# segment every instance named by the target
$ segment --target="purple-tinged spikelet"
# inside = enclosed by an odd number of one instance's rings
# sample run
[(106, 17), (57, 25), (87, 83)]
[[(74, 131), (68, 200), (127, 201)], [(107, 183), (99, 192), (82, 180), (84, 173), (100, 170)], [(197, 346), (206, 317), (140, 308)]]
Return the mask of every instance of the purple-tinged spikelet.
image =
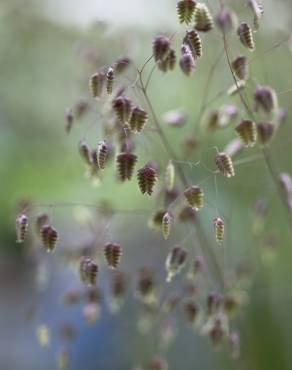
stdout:
[(131, 129), (132, 132), (136, 133), (140, 133), (143, 129), (148, 119), (148, 115), (146, 111), (141, 108), (137, 106), (132, 109), (132, 111), (131, 116), (129, 121), (129, 125)]
[(174, 187), (175, 179), (175, 166), (174, 166), (172, 161), (170, 160), (167, 165), (166, 167), (165, 174), (165, 186), (167, 191), (172, 191)]
[(162, 220), (164, 215), (167, 212), (164, 210), (157, 210), (157, 211), (153, 213), (148, 221), (148, 224), (149, 228), (159, 231), (161, 231)]
[(117, 75), (119, 75), (123, 73), (129, 66), (131, 62), (131, 60), (127, 57), (119, 57), (115, 62), (113, 66), (114, 72)]
[(91, 93), (94, 98), (99, 98), (101, 95), (102, 94), (105, 80), (105, 75), (103, 74), (104, 73), (98, 72), (94, 74), (90, 77), (89, 85)]
[(166, 262), (165, 264), (167, 273), (167, 277), (166, 281), (169, 282), (171, 281), (173, 277), (179, 273), (185, 265), (188, 253), (187, 250), (182, 247), (178, 245), (174, 247), (173, 247), (171, 251), (169, 253), (167, 257)]
[(154, 275), (153, 271), (149, 268), (148, 267), (144, 267), (140, 269), (138, 273), (137, 288), (138, 297), (144, 302), (147, 303), (151, 303), (156, 300), (155, 299), (155, 293), (154, 295), (155, 288)]
[(118, 96), (113, 100), (112, 105), (114, 111), (116, 115), (120, 122), (124, 123), (128, 123), (128, 122), (130, 118), (132, 108), (132, 104), (131, 100), (128, 99), (123, 96)]
[(166, 73), (166, 72), (174, 70), (174, 69), (176, 65), (177, 57), (176, 59), (176, 54), (174, 49), (170, 49), (167, 57), (163, 60), (158, 61), (157, 64), (158, 69)]
[(137, 179), (138, 177), (138, 183), (141, 193), (151, 195), (153, 192), (155, 184), (157, 180), (157, 172), (153, 167), (148, 164), (146, 164), (143, 168), (139, 169), (138, 172)]
[(196, 186), (192, 186), (188, 188), (184, 191), (185, 200), (186, 199), (187, 201), (189, 206), (190, 206), (196, 210), (197, 211), (203, 207), (204, 203), (204, 193), (200, 187)]
[(197, 3), (194, 13), (195, 24), (194, 26), (197, 31), (203, 32), (207, 32), (213, 29), (214, 25), (213, 19), (211, 14), (206, 4), (202, 3)]
[(269, 122), (261, 122), (257, 124), (257, 129), (258, 139), (261, 144), (264, 145), (268, 144), (272, 138), (274, 134), (275, 130), (275, 125)]
[(84, 161), (86, 164), (91, 165), (91, 153), (89, 148), (85, 140), (81, 140), (79, 143), (79, 152), (81, 157)]
[(50, 224), (49, 223), (49, 215), (46, 213), (42, 213), (38, 215), (37, 215), (35, 223), (36, 232), (39, 234), (42, 227), (42, 226)]
[(196, 2), (192, 0), (182, 0), (177, 3), (177, 11), (180, 23), (184, 23), (189, 24), (192, 20), (196, 5)]
[(155, 62), (162, 61), (166, 59), (169, 53), (170, 49), (170, 39), (162, 35), (158, 35), (160, 36), (156, 36), (153, 42), (153, 53), (155, 61)]
[(215, 237), (217, 243), (220, 245), (223, 243), (224, 231), (224, 222), (220, 217), (216, 217), (213, 221)]
[(240, 139), (238, 138), (236, 138), (232, 140), (232, 141), (228, 143), (224, 149), (224, 153), (230, 157), (232, 158), (233, 157), (241, 152), (243, 148), (243, 145)]
[(22, 213), (16, 216), (16, 239), (17, 243), (21, 243), (24, 242), (27, 233), (28, 227), (28, 218), (26, 214)]
[(195, 60), (190, 50), (189, 46), (183, 44), (181, 49), (182, 53), (182, 55), (180, 59), (180, 67), (184, 74), (188, 76), (192, 75), (195, 70), (196, 65), (195, 64)]
[(234, 176), (235, 174), (234, 168), (233, 165), (232, 160), (227, 154), (223, 152), (218, 152), (215, 158), (215, 163), (218, 169), (225, 177), (229, 178)]
[(235, 360), (239, 358), (240, 356), (240, 336), (238, 332), (231, 332), (228, 339), (230, 352), (231, 358)]
[(108, 158), (109, 152), (109, 147), (108, 143), (104, 140), (98, 143), (97, 150), (97, 162), (98, 166), (100, 169), (104, 169), (105, 167), (106, 162)]
[(58, 233), (56, 229), (50, 225), (43, 225), (40, 231), (42, 242), (44, 247), (47, 252), (50, 252), (54, 250), (58, 239)]
[(107, 243), (104, 247), (104, 255), (106, 260), (109, 267), (115, 269), (119, 265), (122, 254), (122, 249), (120, 245), (115, 243)]
[(194, 30), (191, 30), (186, 32), (186, 35), (183, 40), (183, 43), (189, 46), (191, 52), (194, 58), (198, 58), (202, 57), (202, 41), (200, 36), (199, 33)]
[(245, 147), (252, 147), (256, 144), (257, 136), (257, 128), (255, 122), (254, 122), (250, 120), (242, 120), (236, 127), (235, 129), (239, 137), (242, 141)]
[(248, 0), (248, 4), (253, 13), (254, 17), (254, 26), (255, 30), (258, 30), (259, 28), (261, 19), (264, 13), (264, 10), (263, 5), (256, 0)]
[(250, 51), (254, 51), (255, 47), (252, 30), (248, 24), (243, 22), (243, 23), (240, 24), (237, 30), (237, 33), (243, 46), (244, 46), (250, 50)]
[(254, 109), (257, 113), (260, 107), (264, 112), (269, 113), (274, 112), (278, 107), (278, 99), (276, 93), (271, 87), (267, 86), (256, 85), (256, 89), (254, 95)]
[(173, 217), (171, 213), (167, 212), (163, 215), (161, 226), (162, 234), (165, 240), (167, 240), (169, 237), (173, 222)]
[(107, 83), (106, 84), (106, 88), (107, 92), (109, 95), (112, 94), (113, 89), (114, 77), (114, 69), (111, 67), (109, 67), (106, 74), (106, 79)]
[(118, 178), (121, 181), (131, 180), (136, 162), (137, 162), (137, 157), (135, 154), (129, 153), (120, 153), (117, 157), (116, 161), (117, 163)]
[(244, 56), (238, 56), (237, 58), (233, 60), (231, 64), (232, 68), (233, 71), (236, 77), (240, 80), (246, 80), (248, 76), (248, 67), (247, 58)]
[(188, 301), (184, 303), (183, 309), (184, 309), (185, 316), (187, 320), (190, 324), (194, 324), (198, 316), (199, 310), (198, 306), (197, 305), (193, 300), (189, 299)]
[(236, 27), (237, 23), (237, 17), (235, 13), (229, 9), (226, 8), (222, 6), (217, 15), (215, 20), (218, 28), (223, 32), (226, 33), (231, 31)]
[(82, 256), (80, 260), (80, 270), (79, 268), (80, 274), (80, 278), (82, 282), (87, 284), (90, 285), (95, 285), (98, 271), (98, 267), (94, 261), (90, 258), (88, 257)]

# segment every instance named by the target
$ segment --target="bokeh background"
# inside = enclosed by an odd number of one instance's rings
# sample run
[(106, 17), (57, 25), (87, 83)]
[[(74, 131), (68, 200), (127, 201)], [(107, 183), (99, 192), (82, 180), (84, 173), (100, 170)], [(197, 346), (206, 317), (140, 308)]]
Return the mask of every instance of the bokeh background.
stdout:
[[(94, 204), (102, 199), (110, 200), (114, 208), (150, 210), (144, 213), (117, 213), (110, 227), (110, 233), (125, 246), (125, 255), (121, 267), (131, 275), (144, 263), (156, 265), (158, 277), (164, 278), (164, 261), (169, 245), (180, 242), (184, 234), (183, 229), (167, 243), (161, 241), (161, 236), (147, 229), (147, 219), (156, 201), (145, 201), (134, 183), (122, 186), (113, 180), (113, 169), (107, 169), (101, 186), (93, 187), (85, 176), (77, 148), (79, 139), (85, 135), (92, 144), (101, 139), (100, 122), (94, 113), (86, 115), (68, 137), (64, 129), (64, 110), (80, 98), (89, 98), (88, 78), (95, 70), (95, 65), (111, 64), (118, 56), (127, 54), (140, 66), (151, 54), (152, 37), (161, 32), (171, 33), (182, 29), (178, 24), (175, 11), (175, 1), (141, 0), (110, 1), (96, 0), (1, 0), (0, 5), (0, 176), (1, 180), (0, 205), (0, 284), (1, 292), (0, 315), (0, 370), (56, 369), (56, 353), (63, 345), (71, 351), (71, 369), (116, 369), (125, 370), (144, 361), (159, 350), (154, 334), (146, 337), (136, 332), (137, 304), (130, 294), (120, 315), (112, 316), (103, 303), (101, 316), (96, 325), (88, 326), (84, 323), (81, 306), (67, 308), (62, 305), (62, 296), (68, 289), (80, 285), (78, 275), (56, 256), (45, 255), (37, 242), (32, 253), (30, 242), (20, 245), (15, 243), (14, 222), (17, 202), (25, 198), (39, 204), (66, 203)], [(263, 161), (259, 160), (240, 166), (240, 172), (231, 184), (219, 180), (217, 197), (212, 180), (205, 183), (209, 202), (216, 203), (227, 219), (228, 240), (225, 263), (230, 265), (244, 259), (250, 263), (253, 271), (249, 303), (237, 322), (242, 334), (244, 359), (232, 364), (223, 354), (214, 352), (207, 340), (196, 335), (182, 322), (177, 323), (179, 334), (167, 356), (171, 369), (226, 369), (238, 367), (245, 369), (292, 369), (292, 359), (290, 347), (292, 326), (291, 263), (292, 251), (286, 215), (276, 195), (275, 188)], [(191, 137), (198, 141), (198, 149), (188, 160), (194, 162), (200, 159), (213, 169), (214, 146), (221, 148), (235, 135), (231, 129), (211, 134), (195, 126), (209, 69), (220, 51), (220, 35), (215, 32), (204, 38), (205, 61), (199, 63), (196, 74), (188, 80), (178, 69), (170, 76), (155, 72), (148, 91), (159, 117), (169, 110), (180, 108), (188, 112), (189, 120), (182, 129), (164, 128), (178, 154), (183, 155), (183, 139)], [(265, 1), (263, 26), (256, 36), (257, 48), (251, 64), (253, 83), (270, 84), (279, 94), (280, 105), (287, 111), (287, 119), (273, 142), (271, 151), (280, 171), (292, 172), (291, 157), (291, 140), (292, 130), (290, 126), (292, 87), (291, 67), (292, 55), (289, 40), (269, 51), (272, 46), (289, 37), (292, 25), (291, 1)], [(60, 248), (86, 242), (87, 230), (75, 221), (76, 208), (51, 208), (54, 220), (61, 234)], [(252, 208), (258, 197), (269, 201), (267, 222), (273, 243), (266, 249), (258, 244), (251, 231), (253, 222)], [(140, 162), (157, 158), (160, 165), (164, 165), (168, 159), (155, 132), (150, 131), (138, 140)], [(233, 82), (224, 59), (220, 58), (209, 93), (210, 99)], [(49, 348), (41, 348), (36, 337), (36, 328), (42, 324), (47, 325), (52, 333)], [(76, 338), (68, 343), (60, 339), (60, 327), (67, 322), (74, 323)], [(204, 169), (186, 166), (185, 171), (194, 182), (207, 176)], [(201, 215), (204, 228), (210, 233), (214, 208), (203, 210)], [(229, 2), (245, 20), (251, 17), (241, 0)], [(99, 284), (106, 289), (108, 282), (108, 272), (103, 268)], [(233, 55), (243, 51), (234, 39), (229, 40)], [(217, 1), (208, 1), (211, 10), (218, 9)], [(214, 109), (224, 103), (224, 99), (214, 102)], [(179, 38), (174, 41), (179, 49)], [(247, 90), (252, 93), (253, 84)], [(128, 77), (135, 79), (134, 73)]]

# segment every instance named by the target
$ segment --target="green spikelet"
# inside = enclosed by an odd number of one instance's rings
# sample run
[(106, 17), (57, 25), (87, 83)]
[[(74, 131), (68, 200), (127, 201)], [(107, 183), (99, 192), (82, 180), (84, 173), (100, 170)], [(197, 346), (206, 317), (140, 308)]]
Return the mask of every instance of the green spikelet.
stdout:
[(192, 0), (182, 0), (177, 3), (177, 11), (180, 23), (184, 23), (189, 24), (192, 20), (193, 15), (195, 10), (196, 4), (197, 3)]
[(243, 143), (246, 147), (252, 147), (256, 144), (257, 136), (257, 128), (255, 122), (254, 122), (250, 120), (243, 120), (237, 125), (235, 129), (239, 137)]
[(202, 32), (206, 32), (211, 31), (214, 27), (214, 22), (211, 14), (206, 4), (202, 3), (198, 3), (196, 6), (194, 14), (195, 22), (195, 29), (198, 31)]

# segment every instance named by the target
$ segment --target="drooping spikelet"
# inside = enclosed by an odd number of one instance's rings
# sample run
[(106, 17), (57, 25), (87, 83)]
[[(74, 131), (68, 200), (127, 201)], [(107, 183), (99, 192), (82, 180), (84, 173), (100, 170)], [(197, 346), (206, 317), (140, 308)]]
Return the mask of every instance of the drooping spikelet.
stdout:
[(140, 190), (143, 194), (148, 193), (146, 194), (151, 195), (153, 193), (154, 187), (157, 180), (157, 172), (150, 164), (146, 164), (144, 167), (138, 170), (138, 176), (137, 174), (138, 179), (138, 183)]
[(215, 237), (216, 241), (218, 244), (222, 244), (223, 243), (224, 231), (224, 222), (221, 218), (217, 217), (213, 220), (213, 221)]
[(264, 13), (264, 11), (263, 4), (260, 3), (256, 0), (249, 0), (248, 3), (248, 4), (252, 11), (254, 16), (254, 26), (255, 30), (258, 30), (259, 28), (261, 19)]
[(155, 62), (162, 61), (166, 59), (169, 53), (170, 49), (170, 40), (166, 36), (160, 35), (158, 36), (156, 36), (153, 42), (153, 54), (155, 61)]
[(81, 140), (79, 143), (79, 152), (81, 157), (84, 161), (86, 164), (91, 165), (91, 153), (89, 148), (85, 140)]
[(139, 270), (138, 274), (137, 285), (137, 293), (139, 298), (145, 303), (152, 303), (156, 301), (155, 292), (155, 288), (154, 275), (153, 271), (149, 268), (148, 267), (144, 267)]
[(228, 178), (232, 177), (236, 174), (235, 173), (233, 165), (232, 160), (226, 153), (222, 152), (219, 153), (218, 152), (215, 158), (215, 163), (218, 169), (222, 174)]
[(190, 324), (194, 324), (198, 316), (199, 310), (198, 306), (197, 305), (193, 300), (190, 299), (186, 302), (185, 302), (183, 307), (185, 315), (187, 320)]
[(257, 113), (260, 107), (264, 112), (269, 113), (274, 112), (278, 107), (278, 100), (276, 92), (271, 87), (267, 86), (265, 86), (257, 85), (255, 90), (254, 97), (254, 109)]
[(182, 53), (182, 55), (180, 59), (180, 67), (184, 74), (188, 76), (192, 75), (195, 70), (196, 65), (195, 64), (195, 60), (193, 56), (189, 47), (189, 46), (183, 44), (181, 49)]
[(180, 23), (184, 23), (189, 24), (192, 20), (193, 15), (195, 10), (196, 4), (196, 2), (192, 0), (182, 0), (177, 3), (177, 11)]
[(42, 226), (50, 224), (49, 223), (49, 215), (46, 213), (40, 213), (42, 214), (38, 214), (36, 218), (35, 223), (36, 232), (39, 234), (42, 227)]
[(196, 211), (203, 207), (204, 203), (204, 194), (201, 188), (197, 186), (191, 186), (184, 191), (184, 195), (189, 205), (190, 206), (196, 210)]
[(269, 122), (261, 122), (257, 124), (257, 129), (258, 139), (261, 144), (264, 145), (268, 143), (269, 143), (272, 138), (275, 131), (275, 125)]
[(162, 72), (166, 72), (170, 70), (170, 71), (174, 70), (174, 69), (176, 65), (177, 57), (176, 59), (176, 54), (174, 49), (170, 49), (170, 50), (167, 57), (163, 60), (158, 61), (157, 64), (158, 69), (162, 71)]
[(53, 251), (56, 245), (58, 238), (58, 233), (56, 229), (50, 225), (43, 225), (40, 231), (42, 242), (44, 247), (47, 252), (49, 252)]
[(199, 33), (194, 30), (191, 30), (186, 32), (186, 35), (183, 40), (183, 43), (188, 45), (192, 54), (194, 58), (198, 58), (202, 57), (202, 41), (200, 36)]
[(131, 180), (136, 162), (137, 162), (137, 156), (131, 153), (129, 153), (123, 152), (125, 153), (121, 153), (118, 155), (116, 160), (117, 164), (118, 177), (120, 181), (122, 181)]
[(184, 266), (186, 262), (186, 260), (188, 253), (186, 249), (179, 245), (176, 246), (170, 251), (167, 257), (165, 265), (166, 265), (167, 277), (167, 282), (170, 282), (175, 275), (179, 273)]
[(247, 58), (244, 56), (239, 56), (234, 60), (231, 62), (232, 69), (236, 77), (240, 80), (246, 80), (248, 76), (248, 67)]
[(226, 33), (232, 31), (237, 25), (237, 17), (235, 13), (231, 10), (225, 7), (221, 7), (218, 14), (217, 15), (215, 20), (218, 27), (222, 32)]
[(97, 162), (98, 166), (100, 169), (104, 169), (105, 167), (106, 162), (108, 158), (109, 151), (109, 147), (108, 143), (104, 140), (98, 143), (97, 150)]
[(131, 117), (130, 118), (129, 125), (131, 129), (134, 133), (140, 133), (144, 127), (148, 119), (148, 115), (146, 111), (141, 108), (137, 106), (132, 109)]
[(119, 57), (115, 62), (113, 66), (114, 72), (114, 73), (118, 75), (123, 73), (129, 66), (131, 62), (131, 60), (127, 57)]
[(80, 274), (80, 278), (82, 282), (91, 285), (95, 285), (96, 283), (96, 279), (98, 271), (98, 267), (94, 261), (90, 258), (88, 257), (82, 256), (80, 260), (80, 270), (79, 268)]
[(165, 173), (165, 186), (167, 190), (168, 191), (172, 191), (174, 186), (175, 180), (175, 167), (172, 161), (170, 160), (167, 165)]
[(107, 83), (106, 86), (107, 92), (109, 95), (112, 94), (114, 79), (114, 69), (111, 67), (109, 67), (106, 74), (106, 79)]
[(224, 153), (227, 155), (232, 158), (233, 157), (241, 152), (243, 148), (243, 145), (240, 139), (238, 138), (236, 138), (234, 139), (228, 143), (224, 149)]
[(17, 243), (21, 243), (24, 242), (27, 233), (28, 227), (28, 218), (24, 213), (20, 213), (22, 214), (17, 215), (16, 220), (16, 225), (15, 223), (16, 229), (16, 239)]
[(161, 231), (162, 220), (164, 215), (167, 212), (161, 208), (153, 213), (148, 221), (148, 224), (149, 228), (150, 228), (157, 231)]
[(104, 73), (100, 72), (96, 72), (98, 73), (93, 74), (90, 79), (89, 81), (89, 85), (91, 93), (94, 98), (99, 98), (101, 95), (102, 94), (105, 80), (105, 76)]
[(74, 115), (72, 109), (68, 108), (65, 112), (65, 130), (68, 135), (71, 131), (74, 121)]
[(255, 44), (254, 42), (252, 30), (248, 24), (243, 22), (243, 23), (240, 24), (237, 30), (237, 33), (239, 37), (242, 44), (251, 51), (253, 51), (255, 48)]
[(255, 122), (254, 122), (250, 120), (242, 120), (236, 127), (235, 129), (239, 137), (242, 141), (245, 146), (248, 147), (252, 147), (256, 144), (257, 136), (257, 128)]
[(211, 14), (206, 4), (202, 3), (198, 3), (196, 6), (194, 13), (195, 24), (194, 28), (198, 31), (205, 32), (207, 32), (213, 29), (214, 25), (213, 19)]
[(161, 226), (162, 234), (165, 240), (167, 240), (169, 237), (172, 226), (173, 221), (173, 217), (171, 213), (167, 212), (163, 215)]
[(122, 254), (122, 249), (120, 245), (115, 243), (107, 243), (104, 247), (104, 255), (106, 260), (109, 267), (114, 269), (117, 268), (117, 267), (120, 262), (120, 261)]
[(128, 99), (123, 96), (118, 96), (113, 100), (112, 105), (114, 111), (116, 115), (120, 122), (125, 123), (127, 123), (129, 120), (131, 113), (132, 108), (132, 104), (131, 100)]

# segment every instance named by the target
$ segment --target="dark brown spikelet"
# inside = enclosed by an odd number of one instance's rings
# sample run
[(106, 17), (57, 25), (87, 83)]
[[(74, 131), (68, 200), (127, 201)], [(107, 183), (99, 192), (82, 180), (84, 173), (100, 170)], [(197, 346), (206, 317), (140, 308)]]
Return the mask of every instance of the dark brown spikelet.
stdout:
[(43, 225), (40, 232), (42, 241), (44, 247), (47, 252), (50, 252), (54, 250), (58, 239), (58, 233), (56, 229), (50, 225)]
[(276, 93), (271, 87), (267, 86), (256, 85), (256, 89), (254, 95), (254, 109), (257, 113), (260, 107), (264, 112), (269, 113), (273, 112), (274, 111), (278, 108), (278, 99)]
[(85, 140), (81, 140), (79, 143), (79, 152), (81, 157), (86, 164), (91, 165), (91, 153), (89, 148)]
[(207, 299), (206, 305), (207, 307), (207, 312), (208, 316), (212, 316), (218, 313), (220, 310), (222, 306), (222, 302), (223, 302), (221, 294), (220, 294), (216, 292), (212, 292), (208, 294)]
[(187, 250), (182, 247), (178, 245), (174, 247), (173, 247), (171, 251), (169, 253), (167, 257), (166, 262), (165, 264), (167, 273), (167, 277), (166, 282), (170, 282), (175, 275), (179, 273), (184, 266), (186, 262), (186, 259), (188, 254)]
[(153, 54), (155, 61), (155, 62), (164, 61), (167, 57), (169, 53), (170, 49), (170, 39), (162, 35), (158, 35), (160, 36), (156, 36), (153, 42)]
[(257, 124), (257, 130), (258, 138), (259, 142), (263, 145), (265, 145), (269, 143), (273, 136), (275, 131), (275, 127), (272, 123), (268, 122), (261, 122)]
[(137, 161), (137, 157), (135, 154), (129, 153), (123, 152), (125, 153), (120, 153), (117, 157), (116, 161), (117, 163), (118, 177), (120, 181), (122, 181), (131, 180), (131, 179), (133, 175), (135, 165)]
[(174, 49), (170, 49), (170, 50), (167, 57), (163, 60), (158, 61), (157, 64), (158, 69), (166, 73), (166, 72), (174, 70), (174, 69), (176, 65), (177, 57), (176, 59), (176, 54)]
[(216, 23), (216, 24), (221, 31), (225, 33), (232, 31), (236, 26), (237, 22), (237, 18), (234, 12), (229, 9), (225, 8), (226, 7), (221, 7), (221, 8), (215, 19)]
[(106, 82), (107, 80), (106, 88), (107, 92), (109, 95), (112, 94), (113, 89), (114, 77), (114, 69), (111, 67), (109, 67), (106, 74)]
[(188, 277), (191, 279), (195, 279), (199, 273), (200, 274), (202, 272), (204, 263), (204, 260), (202, 256), (196, 256), (193, 261), (191, 267), (190, 272), (189, 270)]
[(196, 2), (192, 0), (182, 0), (177, 3), (177, 11), (180, 23), (184, 23), (189, 24), (192, 20), (196, 5)]
[(123, 73), (129, 66), (131, 62), (130, 58), (126, 57), (119, 57), (115, 62), (113, 66), (114, 72), (117, 75), (119, 75)]
[(215, 349), (219, 348), (222, 344), (224, 339), (225, 333), (225, 331), (223, 325), (223, 321), (221, 317), (217, 317), (219, 318), (216, 318), (209, 332), (209, 337), (213, 346)]
[(220, 245), (223, 243), (224, 231), (224, 222), (220, 217), (216, 217), (213, 221), (215, 237), (217, 243)]
[(152, 214), (148, 222), (149, 229), (150, 228), (159, 231), (161, 231), (162, 220), (164, 215), (167, 212), (164, 210), (157, 210), (156, 212)]
[(98, 143), (97, 152), (97, 160), (98, 166), (100, 169), (104, 169), (105, 167), (106, 162), (108, 158), (109, 152), (109, 147), (108, 143), (104, 140)]
[(41, 229), (43, 225), (48, 225), (49, 223), (49, 215), (46, 213), (42, 213), (36, 216), (35, 225), (36, 231), (39, 235)]
[(242, 141), (245, 147), (252, 147), (256, 144), (257, 136), (257, 128), (255, 122), (254, 122), (250, 120), (242, 120), (236, 127), (235, 129), (239, 137)]
[(138, 176), (137, 174), (139, 188), (142, 194), (146, 194), (151, 195), (153, 192), (155, 184), (157, 180), (157, 171), (152, 167), (148, 164), (147, 163), (144, 167), (138, 170)]
[(71, 131), (74, 121), (74, 115), (72, 109), (68, 108), (65, 112), (65, 130), (68, 135)]
[(180, 64), (180, 67), (184, 74), (188, 76), (191, 76), (195, 70), (196, 65), (195, 64), (195, 60), (191, 52), (189, 47), (186, 45), (182, 45), (182, 50), (181, 48), (182, 54), (179, 64)]
[(212, 30), (214, 26), (214, 24), (212, 16), (206, 4), (202, 3), (197, 3), (196, 7), (194, 12), (195, 26), (194, 26), (197, 31), (203, 32), (207, 32)]
[(237, 30), (237, 33), (239, 37), (242, 44), (243, 45), (251, 51), (254, 51), (255, 47), (252, 30), (248, 24), (243, 22), (243, 23), (240, 24)]
[(229, 178), (234, 176), (235, 174), (234, 168), (233, 165), (232, 160), (227, 154), (223, 152), (218, 152), (215, 158), (215, 163), (218, 169), (225, 177)]
[(130, 127), (132, 132), (136, 133), (140, 133), (144, 127), (148, 119), (148, 115), (146, 111), (141, 108), (137, 106), (133, 108), (130, 119), (129, 124)]
[(95, 285), (98, 271), (98, 267), (92, 259), (88, 257), (82, 256), (80, 260), (80, 270), (79, 268), (80, 274), (80, 278), (83, 283), (90, 285)]
[(16, 224), (15, 222), (16, 228), (16, 239), (17, 243), (21, 243), (24, 242), (27, 233), (28, 227), (28, 218), (24, 213), (20, 213), (22, 214), (17, 215), (16, 220)]
[(178, 216), (178, 219), (182, 222), (193, 222), (195, 221), (197, 216), (196, 217), (196, 212), (193, 208), (189, 206), (186, 206), (182, 208)]
[(234, 60), (231, 62), (232, 69), (236, 77), (240, 80), (246, 80), (248, 76), (248, 67), (247, 58), (244, 56), (239, 56)]
[(200, 36), (199, 33), (194, 30), (191, 30), (186, 32), (186, 35), (183, 40), (183, 43), (189, 46), (191, 52), (194, 58), (198, 58), (202, 57), (202, 41)]
[(171, 213), (167, 212), (163, 216), (161, 225), (162, 233), (162, 234), (165, 240), (167, 240), (169, 237), (173, 222), (173, 217)]
[(199, 310), (199, 309), (196, 303), (192, 300), (187, 300), (189, 301), (185, 302), (183, 307), (186, 319), (191, 324), (195, 323), (196, 320), (198, 316)]
[(89, 85), (91, 93), (94, 98), (99, 98), (101, 95), (102, 94), (105, 80), (105, 76), (104, 73), (98, 72), (97, 72), (90, 77)]
[(128, 99), (123, 96), (118, 96), (113, 100), (112, 105), (114, 111), (116, 115), (120, 122), (124, 123), (128, 123), (131, 113), (132, 108), (132, 104), (131, 100)]
[(119, 244), (111, 243), (107, 243), (104, 247), (104, 255), (106, 260), (109, 267), (115, 269), (119, 265), (122, 254), (122, 249), (120, 245)]
[(197, 186), (191, 186), (184, 191), (184, 195), (189, 205), (190, 206), (196, 210), (196, 211), (203, 207), (204, 203), (204, 194), (201, 188)]
[(148, 303), (153, 302), (155, 285), (154, 280), (154, 275), (153, 271), (149, 268), (148, 267), (144, 267), (139, 270), (138, 274), (137, 287), (137, 292), (139, 297), (143, 302)]

